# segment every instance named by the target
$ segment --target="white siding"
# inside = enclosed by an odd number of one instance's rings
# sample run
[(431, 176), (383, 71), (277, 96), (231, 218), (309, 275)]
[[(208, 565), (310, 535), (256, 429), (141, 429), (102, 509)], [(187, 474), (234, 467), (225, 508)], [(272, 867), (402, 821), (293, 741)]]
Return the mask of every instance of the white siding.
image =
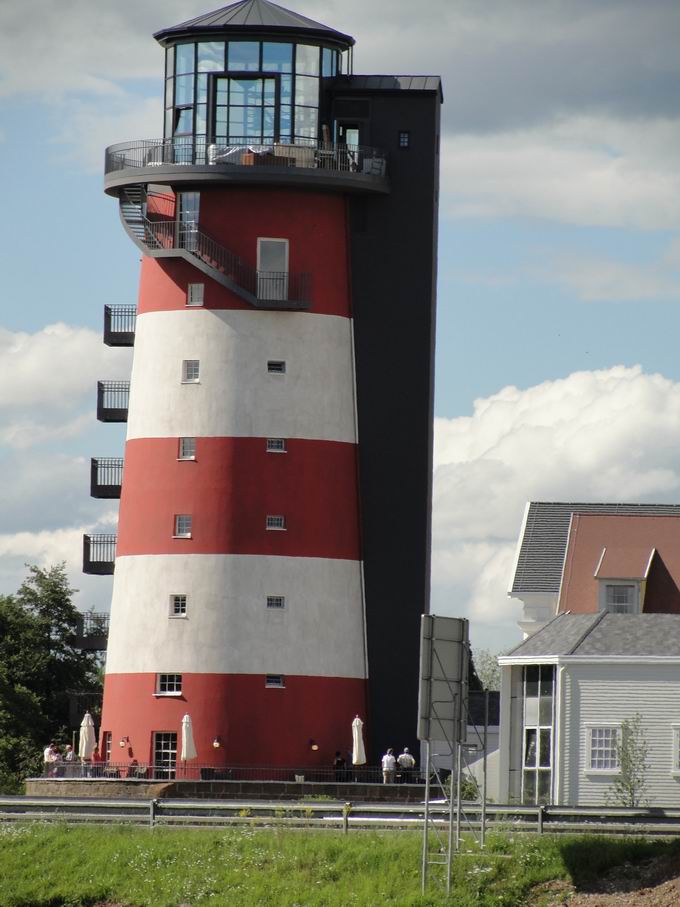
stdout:
[(644, 735), (649, 748), (646, 798), (650, 805), (680, 807), (680, 778), (671, 774), (672, 762), (673, 724), (680, 723), (680, 665), (658, 664), (611, 664), (569, 665), (565, 672), (568, 676), (564, 702), (563, 783), (558, 802), (564, 804), (597, 805), (604, 804), (614, 776), (587, 772), (587, 725), (606, 725), (632, 718), (637, 711), (641, 714)]

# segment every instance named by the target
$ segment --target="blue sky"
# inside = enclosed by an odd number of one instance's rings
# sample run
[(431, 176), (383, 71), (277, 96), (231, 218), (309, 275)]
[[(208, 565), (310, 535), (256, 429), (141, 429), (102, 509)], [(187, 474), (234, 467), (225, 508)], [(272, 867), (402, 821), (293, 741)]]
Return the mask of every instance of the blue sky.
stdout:
[[(680, 501), (680, 465), (675, 454), (680, 433), (680, 359), (676, 351), (680, 320), (680, 7), (675, 0), (556, 0), (550, 4), (430, 0), (417, 11), (401, 0), (375, 2), (298, 0), (294, 9), (356, 36), (355, 72), (441, 73), (444, 79), (437, 369), (433, 601), (437, 610), (471, 617), (473, 643), (499, 650), (516, 636), (517, 605), (505, 596), (525, 499)], [(0, 492), (0, 592), (14, 591), (27, 563), (66, 559), (82, 607), (107, 608), (111, 581), (79, 575), (82, 531), (115, 527), (115, 506), (88, 498), (89, 456), (120, 454), (124, 431), (97, 423), (94, 416), (95, 380), (128, 376), (130, 352), (106, 350), (100, 342), (104, 304), (136, 302), (139, 256), (120, 226), (115, 202), (102, 192), (103, 151), (107, 143), (161, 135), (162, 56), (150, 33), (208, 10), (197, 0), (131, 1), (32, 0), (0, 6), (0, 157), (5, 175), (0, 233), (3, 267), (0, 352), (6, 383), (0, 394), (0, 453), (5, 481)]]

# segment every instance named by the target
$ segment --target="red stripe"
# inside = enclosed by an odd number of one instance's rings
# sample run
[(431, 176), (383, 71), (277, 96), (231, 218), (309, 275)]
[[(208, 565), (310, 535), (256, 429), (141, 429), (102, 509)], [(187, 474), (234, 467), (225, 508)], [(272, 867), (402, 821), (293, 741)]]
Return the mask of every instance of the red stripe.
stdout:
[[(267, 453), (265, 438), (197, 438), (197, 461), (177, 461), (178, 439), (170, 438), (128, 440), (126, 447), (120, 511), (117, 555), (222, 553), (317, 557), (360, 560), (356, 446), (340, 442), (288, 439), (286, 454)], [(192, 539), (173, 539), (174, 514), (192, 514)], [(285, 515), (286, 531), (266, 530), (266, 515)]]
[[(289, 269), (291, 274), (311, 273), (312, 313), (350, 317), (347, 265), (346, 214), (343, 196), (279, 190), (212, 189), (201, 192), (200, 225), (203, 230), (254, 268), (257, 264), (257, 237), (284, 238), (289, 240)], [(173, 259), (152, 259), (144, 257), (142, 267), (138, 313), (185, 309), (188, 282), (203, 282), (205, 286), (205, 307), (217, 309), (253, 309), (248, 304), (183, 260)]]
[[(196, 762), (209, 764), (310, 765), (331, 766), (336, 749), (346, 753), (351, 744), (351, 721), (358, 714), (365, 719), (366, 680), (353, 678), (286, 676), (284, 689), (265, 688), (265, 675), (223, 674), (182, 674), (182, 697), (154, 697), (156, 675), (143, 673), (106, 674), (101, 729), (112, 733), (113, 749), (111, 761), (127, 762), (133, 757), (143, 764), (152, 758), (152, 732), (176, 732), (180, 743), (182, 715), (190, 713), (198, 756)], [(130, 747), (119, 748), (118, 741), (128, 737)], [(217, 736), (223, 745), (217, 750), (211, 745)], [(311, 739), (319, 745), (318, 752), (311, 749)]]

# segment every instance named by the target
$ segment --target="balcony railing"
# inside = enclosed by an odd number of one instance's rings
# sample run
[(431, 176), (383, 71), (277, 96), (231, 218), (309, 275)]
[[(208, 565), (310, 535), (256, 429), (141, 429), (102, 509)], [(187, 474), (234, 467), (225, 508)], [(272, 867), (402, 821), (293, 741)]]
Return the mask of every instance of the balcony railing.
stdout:
[(116, 534), (85, 534), (83, 538), (83, 573), (97, 575), (107, 575), (114, 573), (115, 559), (115, 553), (117, 538)]
[(120, 498), (123, 467), (123, 458), (91, 458), (90, 495), (95, 498), (106, 499)]
[(131, 305), (104, 305), (104, 343), (111, 347), (126, 347), (133, 346), (136, 326), (136, 307)]
[(106, 649), (109, 627), (109, 614), (105, 612), (95, 612), (91, 611), (79, 614), (78, 618), (77, 635), (75, 646), (81, 650), (94, 651), (102, 651)]
[(120, 170), (167, 166), (265, 166), (271, 168), (293, 168), (307, 170), (320, 170), (382, 178), (386, 177), (387, 163), (385, 152), (368, 146), (337, 144), (311, 140), (295, 144), (280, 142), (260, 144), (246, 138), (219, 142), (208, 142), (204, 139), (182, 139), (141, 140), (117, 144), (106, 149), (105, 173), (109, 174)]
[(104, 422), (127, 422), (130, 385), (130, 381), (97, 381), (97, 420)]

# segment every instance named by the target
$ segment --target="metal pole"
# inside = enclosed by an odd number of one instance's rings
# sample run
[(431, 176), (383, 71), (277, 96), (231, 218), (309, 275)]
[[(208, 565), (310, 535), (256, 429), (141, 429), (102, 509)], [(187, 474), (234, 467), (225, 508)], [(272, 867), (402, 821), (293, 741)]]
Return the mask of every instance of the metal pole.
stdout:
[[(451, 772), (449, 780), (449, 820), (447, 850), (446, 891), (450, 895), (452, 867), (452, 854), (453, 850), (452, 845), (454, 821), (454, 778), (456, 781), (456, 789), (458, 789), (457, 773), (459, 768), (457, 764), (457, 757), (459, 758), (455, 744), (451, 742)], [(460, 803), (457, 797), (455, 803)]]
[(489, 691), (485, 689), (484, 694), (484, 724), (483, 747), (483, 765), (482, 788), (482, 804), (481, 817), (480, 844), (481, 848), (485, 848), (486, 813), (487, 791), (487, 765), (488, 731), (489, 709)]
[(426, 745), (425, 792), (422, 850), (421, 869), (421, 894), (425, 894), (427, 879), (427, 867), (429, 824), (430, 777), (430, 738), (425, 741)]
[(462, 769), (462, 744), (459, 739), (457, 746), (457, 771), (456, 824), (456, 834), (455, 841), (456, 851), (460, 850), (461, 834), (461, 791)]

